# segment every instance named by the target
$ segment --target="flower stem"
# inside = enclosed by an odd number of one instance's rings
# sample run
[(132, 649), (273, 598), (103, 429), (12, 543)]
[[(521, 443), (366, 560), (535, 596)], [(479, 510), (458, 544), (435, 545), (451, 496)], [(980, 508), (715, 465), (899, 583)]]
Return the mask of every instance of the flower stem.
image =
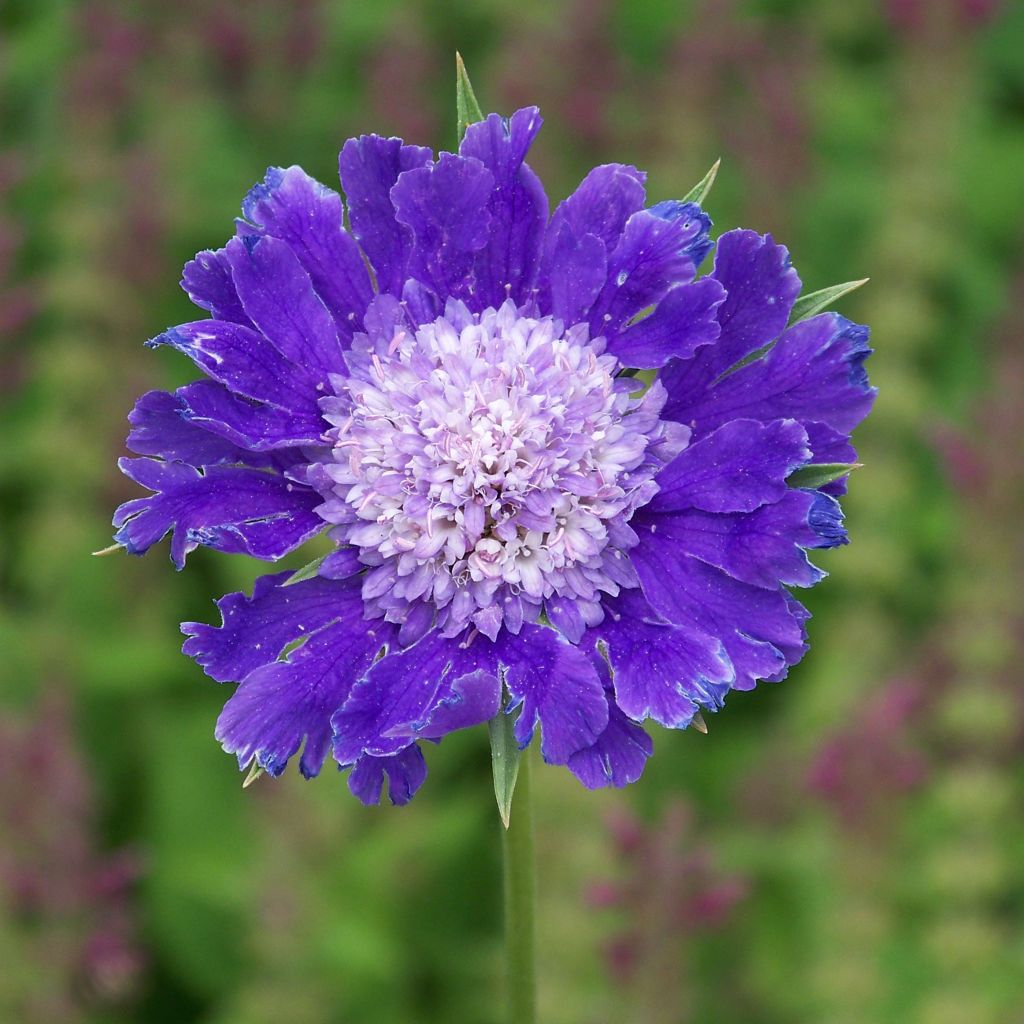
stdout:
[(521, 756), (509, 824), (503, 835), (506, 957), (507, 966), (508, 1024), (535, 1024), (537, 1018), (535, 950), (535, 861), (530, 772), (530, 751), (528, 747)]

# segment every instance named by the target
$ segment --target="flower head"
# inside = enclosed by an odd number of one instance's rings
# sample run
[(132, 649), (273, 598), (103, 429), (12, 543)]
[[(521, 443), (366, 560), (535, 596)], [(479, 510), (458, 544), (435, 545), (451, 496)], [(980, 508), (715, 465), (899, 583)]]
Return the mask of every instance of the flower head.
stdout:
[(749, 230), (721, 235), (710, 274), (697, 274), (711, 247), (709, 217), (693, 202), (646, 203), (643, 173), (627, 165), (598, 166), (549, 217), (547, 197), (525, 157), (542, 121), (533, 108), (471, 124), (457, 154), (440, 154), (373, 135), (347, 141), (340, 154), (341, 197), (296, 168), (272, 168), (246, 199), (234, 239), (187, 264), (182, 286), (211, 317), (169, 329), (149, 344), (171, 346), (190, 356), (208, 377), (175, 391), (145, 394), (134, 409), (125, 473), (154, 492), (117, 510), (117, 541), (139, 555), (172, 530), (171, 554), (179, 569), (197, 544), (274, 561), (325, 530), (334, 546), (309, 579), (280, 572), (220, 601), (221, 626), (184, 623), (185, 649), (216, 680), (240, 683), (217, 723), (217, 737), (239, 760), (278, 775), (295, 754), (304, 775), (316, 775), (330, 752), (362, 800), (407, 801), (426, 775), (417, 742), (482, 722), (503, 710), (516, 715), (515, 736), (525, 746), (539, 724), (545, 760), (567, 766), (589, 787), (635, 781), (652, 749), (642, 721), (685, 728), (701, 708), (717, 709), (730, 689), (782, 678), (805, 651), (805, 611), (786, 589), (820, 580), (804, 549), (845, 543), (838, 503), (842, 480), (814, 490), (790, 486), (786, 478), (808, 463), (850, 463), (849, 433), (874, 401), (863, 370), (867, 331), (829, 312), (786, 327), (801, 285), (784, 248)]

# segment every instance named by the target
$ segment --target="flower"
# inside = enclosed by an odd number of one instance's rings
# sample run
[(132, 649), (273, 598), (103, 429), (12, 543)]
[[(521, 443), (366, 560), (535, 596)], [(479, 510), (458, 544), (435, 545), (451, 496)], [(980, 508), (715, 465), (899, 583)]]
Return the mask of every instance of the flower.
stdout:
[(786, 327), (801, 284), (784, 247), (749, 230), (721, 235), (710, 274), (696, 276), (711, 247), (709, 217), (693, 202), (661, 202), (645, 209), (644, 174), (626, 164), (597, 166), (550, 217), (543, 185), (524, 160), (542, 120), (531, 107), (506, 120), (494, 114), (468, 127), (458, 154), (440, 154), (373, 135), (348, 140), (339, 154), (342, 197), (296, 168), (272, 168), (246, 199), (234, 239), (186, 264), (182, 287), (211, 317), (172, 328), (153, 340), (190, 356), (208, 378), (170, 392), (148, 392), (133, 409), (124, 472), (154, 493), (125, 503), (115, 514), (118, 544), (139, 555), (171, 531), (171, 557), (180, 569), (197, 544), (275, 561), (325, 530), (335, 546), (307, 579), (280, 571), (218, 601), (223, 624), (184, 623), (185, 649), (215, 680), (239, 683), (219, 718), (215, 735), (244, 768), (253, 762), (275, 776), (298, 754), (301, 773), (314, 777), (330, 752), (362, 801), (408, 801), (427, 774), (418, 743), (511, 712), (522, 746), (540, 726), (542, 756), (569, 769), (588, 787), (633, 782), (652, 751), (644, 719), (677, 729), (721, 705), (727, 692), (782, 678), (806, 650), (805, 610), (786, 590), (822, 579), (804, 550), (846, 543), (836, 497), (844, 480), (813, 491), (787, 485), (789, 474), (808, 463), (852, 462), (849, 434), (874, 401), (863, 370), (868, 330), (829, 312)]

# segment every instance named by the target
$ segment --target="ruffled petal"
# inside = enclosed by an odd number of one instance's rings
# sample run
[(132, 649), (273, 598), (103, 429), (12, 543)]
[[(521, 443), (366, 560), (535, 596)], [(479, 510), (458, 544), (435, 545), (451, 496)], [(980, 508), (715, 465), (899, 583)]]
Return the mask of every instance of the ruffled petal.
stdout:
[(669, 728), (686, 728), (701, 705), (716, 710), (736, 676), (722, 641), (691, 623), (671, 624), (659, 615), (637, 590), (628, 590), (607, 601), (604, 621), (588, 632), (588, 639), (603, 641), (612, 670), (616, 703), (629, 718), (639, 722), (649, 717)]
[(365, 805), (379, 805), (385, 778), (388, 785), (388, 796), (392, 804), (400, 806), (409, 802), (426, 779), (427, 767), (419, 746), (414, 743), (396, 754), (388, 757), (379, 757), (364, 755), (357, 761), (349, 775), (348, 782), (350, 791)]
[(608, 252), (613, 251), (618, 243), (629, 218), (644, 207), (646, 174), (629, 165), (605, 164), (590, 171), (571, 196), (559, 204), (552, 216), (549, 228), (549, 238), (557, 235), (562, 225), (566, 225), (578, 240), (589, 233), (601, 241)]
[[(307, 410), (296, 413), (237, 395), (216, 381), (201, 380), (177, 390), (176, 396), (181, 404), (181, 415), (188, 424), (221, 437), (250, 452), (262, 452), (283, 448), (320, 445), (325, 424), (318, 414)], [(251, 461), (251, 455), (242, 461)]]
[(727, 299), (717, 310), (721, 331), (717, 344), (699, 349), (693, 359), (672, 364), (661, 377), (670, 395), (664, 413), (667, 417), (688, 422), (690, 408), (716, 379), (743, 359), (773, 341), (785, 328), (794, 302), (800, 290), (800, 278), (791, 266), (787, 247), (775, 244), (770, 235), (762, 236), (753, 231), (738, 229), (724, 233), (718, 240), (712, 277), (726, 288)]
[(609, 335), (618, 332), (625, 323), (643, 310), (658, 303), (673, 285), (692, 281), (696, 269), (690, 246), (697, 244), (706, 230), (705, 221), (695, 216), (684, 215), (666, 218), (650, 210), (643, 210), (629, 217), (618, 243), (608, 256), (607, 279), (589, 314), (590, 327), (593, 335)]
[(604, 684), (609, 703), (609, 719), (608, 724), (595, 743), (571, 756), (566, 766), (588, 790), (610, 786), (621, 787), (631, 784), (639, 779), (653, 750), (652, 740), (643, 728), (627, 717), (614, 701), (609, 666), (603, 657), (596, 651), (590, 656)]
[[(343, 227), (344, 212), (340, 195), (315, 180), (296, 165), (286, 169), (274, 167), (268, 169), (265, 180), (250, 191), (243, 204), (243, 215), (267, 234), (284, 241), (310, 279), (317, 295), (331, 312), (339, 338), (349, 341), (361, 322), (362, 315), (374, 292), (360, 248)], [(319, 339), (319, 357), (336, 362), (337, 356), (331, 331)], [(304, 315), (301, 303), (290, 310), (282, 310), (277, 319), (292, 318), (301, 332)], [(276, 254), (264, 254), (267, 265), (282, 264), (278, 269), (292, 277), (296, 276), (286, 260)], [(243, 305), (248, 306), (246, 295), (242, 294)], [(276, 336), (265, 331), (276, 342)]]
[(732, 373), (708, 391), (688, 410), (687, 420), (699, 435), (739, 416), (770, 420), (784, 415), (798, 420), (819, 422), (847, 435), (865, 418), (875, 400), (876, 390), (869, 385), (863, 363), (871, 352), (868, 343), (868, 329), (833, 313), (826, 313), (797, 324), (785, 333), (764, 357)]
[(196, 305), (209, 311), (214, 319), (238, 323), (247, 327), (253, 326), (240, 301), (233, 281), (225, 247), (217, 250), (206, 250), (199, 253), (184, 266), (181, 286)]
[(341, 347), (334, 319), (315, 290), (309, 275), (287, 243), (275, 237), (266, 236), (257, 238), (234, 239), (226, 246), (234, 281), (245, 310), (259, 330), (293, 364), (307, 368), (320, 380), (326, 380), (328, 375), (344, 368)]
[(274, 662), (289, 643), (307, 636), (343, 616), (359, 618), (362, 612), (358, 581), (314, 577), (289, 586), (282, 586), (293, 574), (291, 570), (257, 578), (251, 598), (240, 592), (227, 594), (216, 602), (222, 621), (220, 627), (194, 622), (181, 623), (182, 632), (189, 637), (183, 645), (183, 652), (194, 659), (210, 677), (220, 682), (240, 681), (256, 668)]
[(663, 367), (671, 358), (688, 359), (701, 347), (714, 342), (721, 333), (716, 311), (726, 298), (726, 293), (718, 282), (709, 277), (695, 282), (674, 287), (664, 297), (653, 312), (609, 340), (608, 349), (623, 366), (644, 369)]
[(248, 455), (237, 444), (185, 419), (186, 404), (180, 395), (161, 391), (150, 391), (139, 398), (128, 418), (131, 428), (125, 445), (138, 455), (155, 456), (171, 461), (183, 462), (196, 467), (242, 462)]
[(456, 298), (472, 303), (478, 287), (475, 271), (477, 255), (489, 242), (491, 216), (488, 210), (495, 181), (491, 172), (478, 160), (443, 153), (437, 163), (401, 173), (391, 193), (398, 222), (411, 230), (414, 242), (409, 258), (408, 273), (441, 296)]
[(321, 499), (313, 490), (288, 482), (283, 476), (244, 468), (210, 467), (203, 473), (188, 465), (145, 459), (120, 459), (119, 466), (131, 479), (157, 493), (122, 504), (115, 513), (114, 525), (119, 528), (114, 538), (131, 554), (141, 555), (173, 529), (171, 558), (180, 570), (188, 553), (201, 544), (224, 552), (245, 553), (264, 560), (277, 560), (323, 528), (323, 521), (312, 511)]
[(554, 629), (526, 624), (517, 637), (503, 632), (494, 646), (504, 671), (505, 682), (512, 699), (510, 710), (523, 707), (514, 727), (515, 737), (521, 746), (529, 745), (538, 721), (542, 727), (541, 752), (547, 763), (565, 764), (574, 753), (595, 743), (608, 724), (608, 707), (602, 684), (593, 666), (581, 649), (572, 645)]
[(547, 266), (541, 276), (542, 309), (568, 326), (582, 321), (599, 294), (607, 277), (607, 262), (605, 246), (595, 234), (586, 233), (578, 237), (566, 223), (549, 230), (547, 237)]
[(346, 141), (339, 156), (339, 173), (348, 204), (349, 219), (353, 233), (375, 272), (378, 290), (400, 296), (407, 275), (406, 270), (413, 239), (411, 231), (397, 221), (390, 194), (401, 173), (424, 166), (432, 160), (431, 150), (421, 147), (404, 145), (400, 139), (366, 135)]
[(638, 536), (649, 534), (653, 542), (672, 543), (743, 582), (776, 590), (780, 584), (810, 587), (827, 575), (809, 562), (804, 549), (836, 546), (846, 541), (841, 511), (833, 498), (814, 491), (788, 489), (779, 501), (765, 505), (749, 513), (715, 514), (693, 508), (666, 515), (637, 515), (631, 524)]
[(681, 452), (655, 477), (660, 491), (642, 511), (648, 516), (691, 508), (712, 512), (750, 512), (762, 505), (780, 500), (787, 492), (786, 478), (792, 471), (806, 462), (810, 455), (805, 430), (794, 420), (777, 419), (770, 423), (762, 423), (755, 420), (732, 420)]
[(477, 257), (475, 267), (477, 286), (473, 308), (497, 307), (509, 297), (519, 305), (526, 301), (536, 280), (548, 212), (547, 196), (537, 175), (523, 161), (542, 123), (538, 108), (519, 109), (508, 121), (493, 113), (482, 121), (469, 126), (460, 145), (460, 155), (478, 159), (493, 175), (495, 185), (488, 204), (490, 219), (489, 239)]
[(319, 379), (305, 368), (288, 360), (261, 334), (239, 325), (217, 320), (205, 320), (180, 325), (167, 331), (146, 343), (148, 347), (168, 345), (187, 355), (209, 376), (225, 385), (234, 392), (289, 412), (318, 416)]
[(784, 678), (790, 666), (799, 661), (806, 649), (803, 625), (807, 612), (784, 590), (770, 590), (744, 583), (692, 555), (680, 544), (670, 540), (663, 542), (656, 532), (644, 531), (639, 544), (628, 553), (640, 578), (644, 594), (656, 611), (674, 624), (699, 630), (721, 641), (736, 673), (735, 689), (751, 689), (759, 679), (774, 681)]
[(218, 719), (215, 734), (227, 752), (235, 754), (243, 770), (253, 759), (271, 775), (279, 775), (306, 740), (299, 768), (307, 778), (317, 775), (330, 748), (332, 714), (343, 704), (356, 678), (363, 674), (384, 646), (394, 641), (394, 628), (381, 620), (365, 621), (358, 614), (344, 616), (317, 632), (283, 661), (274, 661), (249, 673), (228, 701)]
[(355, 763), (362, 754), (385, 756), (399, 752), (417, 736), (437, 738), (453, 729), (478, 724), (494, 716), (500, 704), (501, 687), (493, 647), (482, 640), (467, 647), (434, 631), (406, 650), (393, 652), (375, 664), (355, 686), (346, 702), (334, 717), (334, 756), (341, 765)]

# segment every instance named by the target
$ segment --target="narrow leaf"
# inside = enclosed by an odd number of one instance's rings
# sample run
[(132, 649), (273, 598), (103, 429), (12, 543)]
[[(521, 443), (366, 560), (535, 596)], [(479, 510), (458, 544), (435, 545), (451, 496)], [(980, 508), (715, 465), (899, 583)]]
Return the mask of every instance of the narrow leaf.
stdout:
[(92, 555), (96, 557), (104, 557), (123, 549), (123, 545), (116, 543), (105, 548), (92, 552)]
[(456, 51), (457, 86), (456, 91), (457, 115), (457, 127), (458, 139), (461, 140), (468, 126), (473, 123), (484, 120), (484, 116), (476, 97), (463, 61), (461, 55)]
[(242, 785), (243, 789), (247, 788), (260, 778), (264, 773), (264, 769), (258, 764), (254, 758), (250, 765), (249, 771)]
[(513, 717), (502, 710), (488, 722), (490, 740), (494, 789), (500, 817), (505, 828), (509, 827), (512, 799), (518, 775), (521, 752), (513, 733), (514, 722)]
[(323, 555), (313, 560), (301, 568), (295, 571), (292, 575), (282, 586), (287, 587), (315, 577), (318, 573), (321, 564), (327, 556)]
[(701, 733), (707, 735), (708, 731), (707, 725), (701, 713), (698, 710), (694, 715), (691, 721), (692, 726)]
[(825, 310), (842, 297), (866, 284), (869, 279), (862, 279), (833, 286), (799, 297), (794, 304), (791, 313), (790, 323), (794, 324), (810, 317)]
[(701, 181), (684, 196), (682, 202), (691, 202), (702, 206), (714, 183), (722, 160), (718, 159), (712, 166)]
[(860, 463), (843, 464), (839, 463), (809, 464), (793, 472), (787, 479), (787, 484), (792, 487), (811, 489), (817, 489), (835, 481), (847, 475), (854, 470), (861, 467)]

